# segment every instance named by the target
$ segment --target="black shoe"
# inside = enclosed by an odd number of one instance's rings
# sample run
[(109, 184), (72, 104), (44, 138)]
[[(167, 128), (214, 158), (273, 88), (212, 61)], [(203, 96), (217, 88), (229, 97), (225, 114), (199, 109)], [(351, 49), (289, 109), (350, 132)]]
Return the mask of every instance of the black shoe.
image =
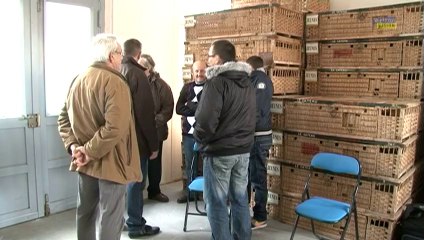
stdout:
[[(187, 195), (183, 195), (181, 196), (177, 199), (177, 203), (186, 203), (187, 201)], [(190, 201), (194, 201), (194, 196), (191, 196), (190, 199)]]
[(169, 202), (169, 198), (165, 195), (162, 193), (160, 193), (154, 196), (148, 196), (148, 199), (154, 200), (160, 202)]
[(150, 236), (158, 234), (160, 231), (160, 229), (161, 228), (152, 226), (154, 227), (148, 225), (144, 225), (140, 230), (136, 231), (130, 231), (128, 234), (129, 238), (134, 239), (132, 238), (137, 238), (146, 236)]

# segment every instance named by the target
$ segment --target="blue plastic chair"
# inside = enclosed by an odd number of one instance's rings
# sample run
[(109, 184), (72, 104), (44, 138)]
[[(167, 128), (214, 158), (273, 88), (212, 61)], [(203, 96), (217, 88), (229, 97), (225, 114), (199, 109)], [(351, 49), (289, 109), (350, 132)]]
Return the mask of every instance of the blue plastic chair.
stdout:
[[(312, 158), (311, 162), (309, 175), (302, 196), (302, 202), (296, 206), (295, 211), (297, 216), (290, 239), (292, 240), (294, 237), (300, 216), (302, 217), (310, 219), (313, 233), (318, 239), (322, 238), (315, 232), (314, 221), (316, 221), (330, 224), (334, 224), (346, 219), (346, 222), (340, 239), (344, 239), (351, 217), (354, 212), (355, 230), (356, 239), (359, 240), (356, 201), (356, 194), (360, 183), (361, 173), (361, 164), (356, 158), (340, 154), (332, 153), (318, 153)], [(309, 184), (313, 171), (319, 171), (336, 175), (350, 175), (356, 177), (356, 184), (352, 193), (352, 198), (350, 202), (343, 202), (319, 196), (310, 196), (309, 191)]]
[[(199, 209), (198, 196), (199, 194), (203, 194), (204, 186), (204, 180), (203, 176), (199, 176), (192, 180), (193, 172), (193, 171), (197, 171), (197, 169), (193, 169), (193, 163), (191, 166), (191, 173), (189, 179), (188, 179), (190, 183), (187, 188), (187, 198), (185, 216), (183, 231), (186, 232), (187, 230), (187, 223), (188, 215), (206, 216), (206, 212)], [(200, 154), (198, 149), (198, 145), (199, 144), (195, 143), (193, 149), (194, 150), (193, 159), (192, 163), (199, 160), (199, 156)], [(189, 212), (190, 197), (194, 197), (195, 206), (196, 212)]]

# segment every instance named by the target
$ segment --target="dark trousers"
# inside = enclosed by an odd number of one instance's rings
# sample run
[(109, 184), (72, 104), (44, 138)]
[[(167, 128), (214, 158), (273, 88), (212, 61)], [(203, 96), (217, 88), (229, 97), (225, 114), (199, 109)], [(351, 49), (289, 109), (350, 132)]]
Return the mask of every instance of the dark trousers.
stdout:
[(161, 193), (160, 186), (162, 171), (162, 153), (163, 141), (160, 141), (159, 144), (158, 154), (157, 158), (148, 160), (148, 173), (149, 185), (147, 189), (148, 193), (148, 197), (153, 197), (160, 193)]
[(272, 143), (272, 135), (267, 135), (265, 136), (255, 136), (254, 143), (252, 147), (250, 155), (249, 170), (249, 183), (248, 187), (249, 199), (250, 197), (250, 187), (255, 190), (255, 195), (254, 199), (255, 205), (253, 208), (253, 218), (259, 221), (263, 221), (267, 220), (267, 215), (266, 208), (268, 192), (267, 187), (267, 160), (269, 153), (268, 153)]
[(143, 216), (143, 210), (144, 204), (143, 191), (146, 185), (147, 165), (149, 160), (148, 156), (141, 156), (141, 163), (140, 165), (143, 177), (142, 182), (132, 182), (127, 185), (127, 208), (128, 218), (126, 221), (129, 231), (138, 231), (144, 227), (146, 221)]

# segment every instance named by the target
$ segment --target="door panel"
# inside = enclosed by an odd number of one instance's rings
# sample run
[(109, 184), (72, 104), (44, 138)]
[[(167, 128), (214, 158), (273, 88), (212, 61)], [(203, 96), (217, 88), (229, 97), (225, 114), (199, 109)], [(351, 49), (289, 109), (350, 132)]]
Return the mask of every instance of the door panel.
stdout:
[[(66, 96), (66, 90), (73, 78), (87, 63), (88, 48), (92, 37), (100, 30), (97, 20), (99, 11), (103, 12), (104, 0), (59, 0), (55, 1), (35, 0), (2, 0), (3, 12), (0, 16), (0, 27), (3, 32), (0, 43), (4, 57), (0, 58), (0, 70), (2, 74), (0, 81), (0, 228), (44, 216), (50, 212), (56, 212), (76, 207), (77, 187), (76, 175), (68, 171), (69, 157), (65, 151), (57, 130), (57, 113)], [(38, 113), (41, 120), (35, 129), (28, 127), (26, 115)], [(59, 15), (57, 10), (49, 7), (58, 3), (65, 13)], [(67, 9), (84, 9), (86, 18), (76, 12)], [(76, 28), (82, 32), (70, 31)]]
[(70, 158), (65, 150), (57, 129), (57, 118), (65, 100), (69, 86), (74, 77), (84, 70), (89, 65), (90, 61), (89, 57), (91, 41), (92, 37), (99, 32), (98, 14), (103, 6), (103, 1), (95, 0), (47, 0), (45, 4), (44, 45), (45, 60), (44, 73), (44, 102), (43, 107), (45, 120), (42, 126), (44, 130), (43, 138), (46, 140), (45, 148), (46, 174), (47, 180), (45, 185), (48, 195), (50, 213), (53, 213), (76, 207), (77, 193), (77, 174), (68, 171)]
[(9, 9), (0, 15), (0, 28), (5, 32), (0, 39), (0, 45), (5, 46), (1, 52), (7, 56), (0, 61), (0, 71), (5, 74), (0, 80), (0, 203), (0, 228), (8, 225), (17, 223), (38, 217), (37, 196), (35, 166), (34, 129), (28, 128), (26, 120), (22, 120), (22, 116), (32, 112), (31, 64), (30, 25), (30, 1), (2, 0), (2, 9)]

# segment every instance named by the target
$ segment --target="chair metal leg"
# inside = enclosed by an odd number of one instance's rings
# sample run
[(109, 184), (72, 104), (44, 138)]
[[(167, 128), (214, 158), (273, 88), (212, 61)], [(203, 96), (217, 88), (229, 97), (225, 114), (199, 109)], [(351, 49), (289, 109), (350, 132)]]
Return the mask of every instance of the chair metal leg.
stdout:
[(290, 240), (293, 240), (297, 227), (299, 219), (300, 216), (298, 214), (295, 221), (295, 224), (292, 231), (291, 235)]
[(347, 232), (347, 229), (349, 225), (350, 220), (352, 213), (352, 211), (351, 211), (346, 220), (346, 222), (341, 236), (340, 240), (344, 240), (345, 236)]
[(185, 217), (183, 231), (186, 232), (187, 230), (186, 226), (187, 226), (188, 213), (189, 207), (190, 192), (187, 188), (187, 199), (186, 204)]
[(357, 212), (356, 207), (355, 205), (354, 212), (354, 216), (355, 226), (355, 230), (356, 240), (359, 240), (359, 232), (358, 227)]
[(315, 231), (315, 228), (313, 220), (311, 218), (311, 225), (312, 231), (314, 235), (317, 239), (322, 239), (322, 237), (318, 235)]

